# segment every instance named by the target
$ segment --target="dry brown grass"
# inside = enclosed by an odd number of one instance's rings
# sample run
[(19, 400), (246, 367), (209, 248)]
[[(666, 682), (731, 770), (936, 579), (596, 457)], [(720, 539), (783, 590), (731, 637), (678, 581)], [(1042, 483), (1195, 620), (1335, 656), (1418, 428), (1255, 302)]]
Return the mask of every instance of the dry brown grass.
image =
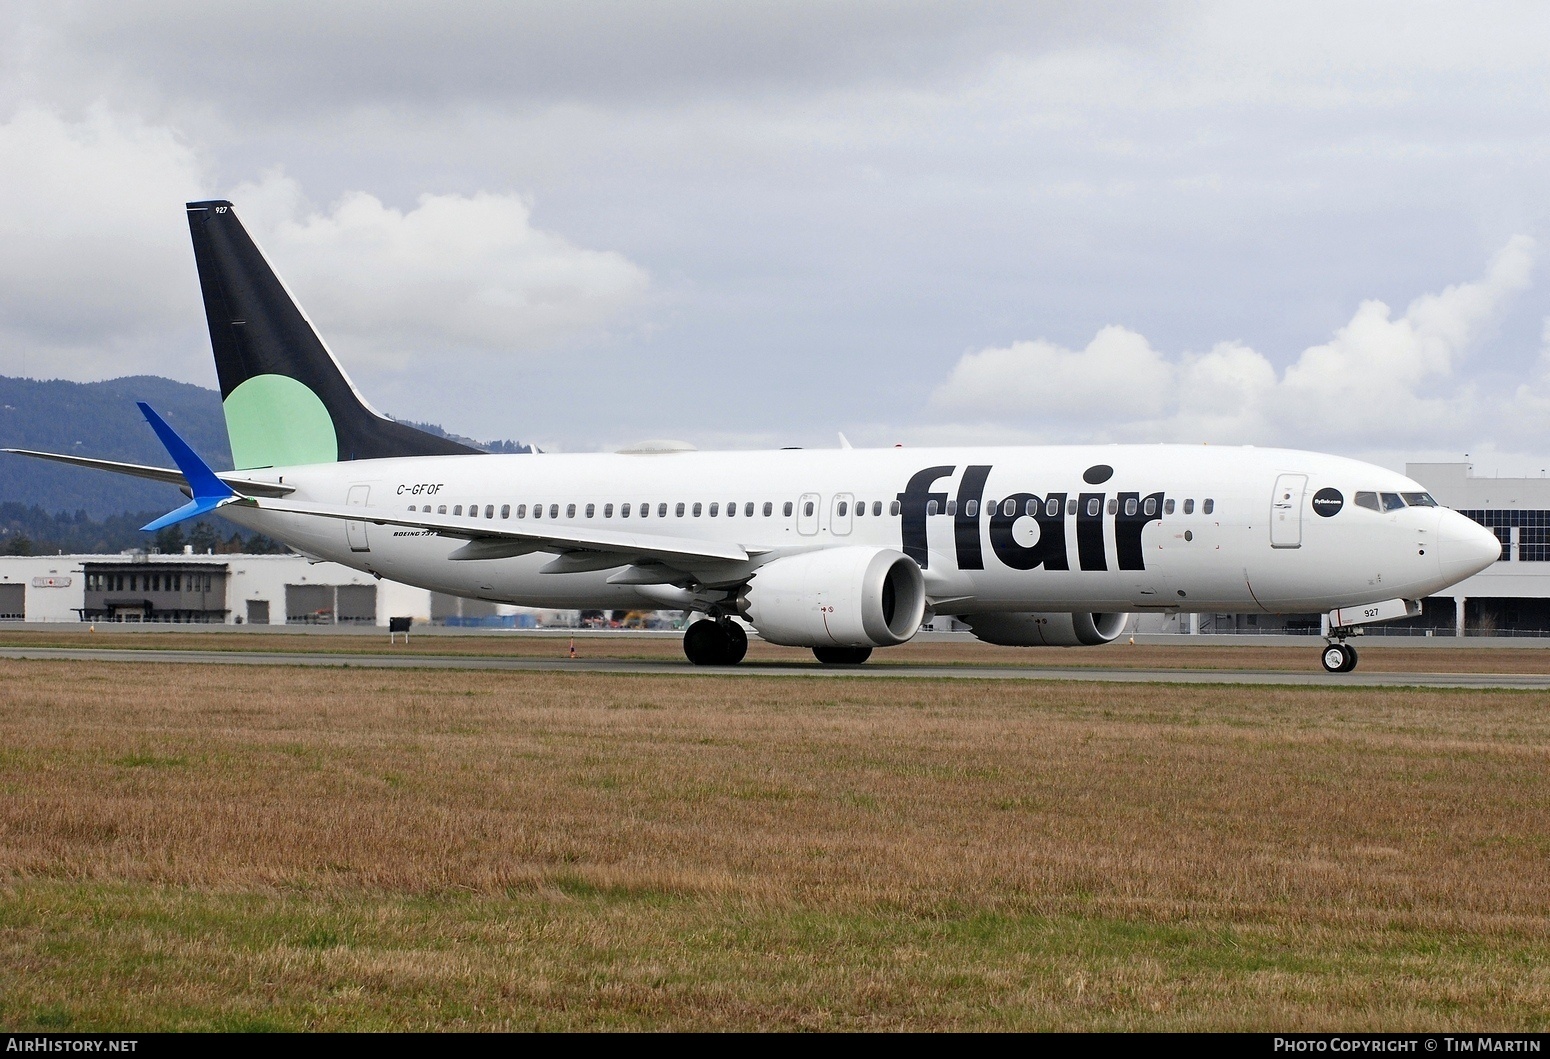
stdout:
[(1083, 1028), (1546, 1028), (1550, 982), (1541, 957), (1550, 935), (1550, 719), (1543, 696), (1512, 692), (853, 681), (266, 669), (0, 661), (0, 963), (0, 1025), (372, 1026), (849, 1026)]
[[(495, 635), (416, 635), (410, 644), (389, 645), (386, 634), (232, 633), (127, 630), (104, 623), (93, 634), (73, 625), (60, 631), (0, 630), (0, 647), (106, 647), (124, 649), (448, 656), (564, 658), (568, 650), (568, 638), (517, 632)], [(1321, 671), (1318, 652), (1323, 640), (1311, 637), (1298, 645), (1258, 645), (1248, 638), (1241, 644), (1132, 645), (1122, 642), (1098, 648), (1004, 648), (968, 639), (918, 641), (874, 652), (868, 665), (895, 667), (952, 665), (1081, 668)], [(1358, 639), (1362, 673), (1478, 673), (1533, 674), (1550, 672), (1550, 639), (1541, 647), (1495, 648), (1472, 642), (1466, 647), (1415, 647)], [(583, 631), (576, 636), (579, 656), (592, 659), (641, 659), (683, 662), (681, 639), (678, 635), (589, 635)], [(818, 665), (809, 651), (774, 646), (755, 639), (750, 643), (747, 664)]]

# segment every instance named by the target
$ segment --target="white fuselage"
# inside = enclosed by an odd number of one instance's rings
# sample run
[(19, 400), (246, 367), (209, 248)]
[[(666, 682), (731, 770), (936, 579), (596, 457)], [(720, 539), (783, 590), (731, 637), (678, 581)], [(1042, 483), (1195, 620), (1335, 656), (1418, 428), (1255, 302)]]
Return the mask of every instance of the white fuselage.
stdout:
[(556, 555), (542, 553), (469, 561), (448, 559), (465, 542), (413, 529), (370, 524), (371, 515), (459, 509), (470, 524), (587, 527), (741, 545), (764, 561), (811, 549), (857, 545), (901, 550), (920, 563), (937, 613), (1141, 610), (1307, 612), (1433, 594), (1482, 568), (1495, 558), (1495, 537), (1456, 512), (1429, 505), (1374, 511), (1353, 502), (1357, 492), (1422, 495), (1424, 487), (1390, 470), (1340, 457), (1281, 449), (1117, 446), (439, 456), (384, 459), (242, 472), (296, 488), (292, 501), (362, 505), (363, 523), (229, 506), (221, 514), (309, 553), (398, 581), (459, 595), (540, 607), (655, 608), (663, 600), (638, 586), (608, 583), (611, 570), (540, 572)]

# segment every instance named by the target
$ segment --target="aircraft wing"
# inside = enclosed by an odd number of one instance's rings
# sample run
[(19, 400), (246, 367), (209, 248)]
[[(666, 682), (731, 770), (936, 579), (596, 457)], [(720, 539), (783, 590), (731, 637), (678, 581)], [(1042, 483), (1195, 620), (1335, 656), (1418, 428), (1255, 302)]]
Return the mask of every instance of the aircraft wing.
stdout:
[[(116, 473), (170, 484), (188, 490), (189, 486), (185, 475), (179, 470), (78, 456), (4, 447), (0, 451)], [(246, 479), (230, 473), (217, 473), (217, 477), (237, 492), (249, 495), (279, 497), (295, 491), (292, 486)]]
[(588, 568), (599, 569), (639, 562), (656, 562), (676, 565), (745, 562), (763, 550), (750, 551), (737, 544), (576, 526), (540, 523), (519, 527), (487, 521), (419, 513), (389, 513), (369, 507), (328, 505), (279, 500), (250, 498), (236, 501), (237, 505), (272, 511), (419, 530), (441, 536), (466, 540), (470, 543), (452, 554), (451, 558), (472, 560), (508, 557), (539, 551), (562, 553), (593, 553), (599, 562), (586, 564)]

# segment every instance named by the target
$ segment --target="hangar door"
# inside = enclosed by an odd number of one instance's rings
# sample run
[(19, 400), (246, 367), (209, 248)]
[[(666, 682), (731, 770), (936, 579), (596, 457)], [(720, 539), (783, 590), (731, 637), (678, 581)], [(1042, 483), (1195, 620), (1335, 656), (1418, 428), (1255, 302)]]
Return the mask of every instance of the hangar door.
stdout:
[(377, 585), (344, 585), (337, 588), (336, 621), (340, 623), (374, 625), (377, 617)]
[(0, 584), (0, 621), (25, 621), (25, 596), (26, 586), (22, 584)]
[(329, 585), (285, 585), (286, 624), (331, 624), (334, 620), (334, 587)]

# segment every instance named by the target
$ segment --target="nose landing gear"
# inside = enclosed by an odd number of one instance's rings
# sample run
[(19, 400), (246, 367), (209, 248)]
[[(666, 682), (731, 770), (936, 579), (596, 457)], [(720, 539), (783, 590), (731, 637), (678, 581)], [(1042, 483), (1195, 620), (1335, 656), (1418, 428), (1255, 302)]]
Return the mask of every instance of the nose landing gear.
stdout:
[(746, 654), (748, 645), (747, 636), (741, 625), (729, 619), (714, 620), (702, 619), (691, 624), (686, 631), (683, 643), (685, 654), (689, 661), (696, 665), (735, 665), (742, 661)]
[(1331, 640), (1324, 649), (1321, 656), (1321, 662), (1328, 673), (1347, 673), (1355, 669), (1358, 661), (1358, 655), (1355, 648), (1342, 641)]

